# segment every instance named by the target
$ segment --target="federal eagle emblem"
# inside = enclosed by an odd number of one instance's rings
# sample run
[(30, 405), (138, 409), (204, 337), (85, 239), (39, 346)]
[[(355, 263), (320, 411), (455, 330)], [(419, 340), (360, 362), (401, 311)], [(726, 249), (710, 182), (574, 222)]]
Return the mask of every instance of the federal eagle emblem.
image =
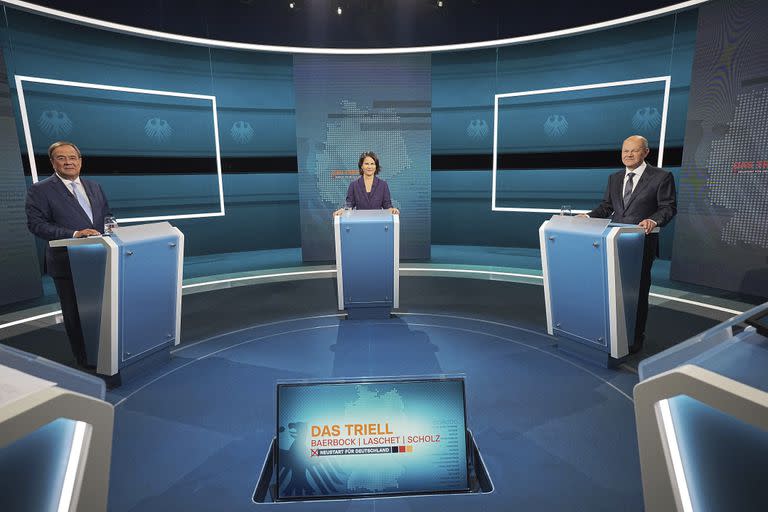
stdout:
[(470, 121), (466, 129), (466, 133), (470, 138), (475, 139), (481, 139), (486, 138), (489, 132), (489, 128), (486, 121), (481, 119), (475, 119)]
[(170, 124), (166, 120), (158, 118), (151, 118), (146, 123), (144, 129), (146, 136), (157, 142), (165, 142), (171, 137), (173, 130)]
[(554, 114), (547, 117), (547, 118), (544, 124), (544, 130), (548, 137), (562, 137), (568, 130), (568, 123), (565, 117), (566, 116)]
[(38, 123), (44, 133), (50, 137), (57, 138), (67, 135), (72, 131), (73, 124), (69, 117), (65, 112), (56, 110), (46, 110), (41, 113)]
[(656, 107), (644, 107), (637, 110), (632, 119), (632, 126), (639, 131), (648, 131), (659, 127), (661, 120), (661, 115)]
[(252, 138), (254, 134), (254, 131), (250, 123), (246, 121), (236, 121), (232, 126), (230, 132), (231, 136), (235, 143), (242, 144), (247, 144)]

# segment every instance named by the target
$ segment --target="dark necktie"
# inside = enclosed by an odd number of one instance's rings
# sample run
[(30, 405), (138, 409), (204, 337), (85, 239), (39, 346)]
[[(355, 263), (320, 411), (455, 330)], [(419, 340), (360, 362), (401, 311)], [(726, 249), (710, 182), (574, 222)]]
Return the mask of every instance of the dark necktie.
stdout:
[(623, 197), (623, 202), (625, 206), (628, 202), (633, 190), (633, 180), (635, 173), (631, 172), (627, 174), (627, 180), (624, 188)]

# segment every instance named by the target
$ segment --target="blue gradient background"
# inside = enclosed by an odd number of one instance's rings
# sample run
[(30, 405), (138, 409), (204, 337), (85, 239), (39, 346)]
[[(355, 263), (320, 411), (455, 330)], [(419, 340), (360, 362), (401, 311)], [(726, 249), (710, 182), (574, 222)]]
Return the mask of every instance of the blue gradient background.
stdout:
[[(431, 156), (474, 155), (488, 162), (488, 167), (432, 168), (429, 179), (429, 217), (421, 221), (433, 244), (538, 248), (538, 227), (547, 215), (491, 212), (491, 160), (494, 94), (668, 75), (673, 76), (666, 138), (667, 148), (683, 146), (698, 10), (692, 10), (640, 23), (572, 37), (508, 47), (424, 55), (431, 82)], [(25, 148), (13, 75), (22, 75), (217, 96), (222, 158), (303, 158), (297, 147), (298, 110), (294, 90), (294, 56), (290, 55), (205, 48), (138, 38), (70, 24), (8, 8), (0, 32), (10, 83), (10, 93), (23, 153)], [(230, 252), (297, 247), (302, 244), (298, 174), (276, 164), (271, 168), (223, 174), (226, 217), (174, 221), (186, 236), (186, 253), (191, 256)], [(88, 155), (108, 155), (104, 148), (86, 143), (91, 135), (78, 132), (86, 142), (83, 175), (97, 180), (107, 192), (113, 211), (119, 218), (212, 210), (215, 190), (207, 170), (191, 169), (189, 174), (156, 176), (150, 168), (143, 175), (94, 175), (88, 164)], [(592, 208), (602, 197), (608, 175), (621, 166), (618, 149), (603, 137), (584, 141), (588, 148), (616, 151), (616, 167), (515, 170), (513, 180), (497, 192), (500, 204), (534, 207), (569, 204), (576, 208)], [(239, 144), (230, 134), (237, 122), (247, 122), (255, 132), (251, 140)], [(671, 257), (674, 224), (662, 231), (661, 257)], [(168, 144), (160, 155), (171, 157), (187, 156), (191, 146)], [(92, 121), (99, 126), (109, 126), (114, 139), (122, 138), (125, 127), (121, 122)], [(487, 135), (468, 129), (485, 123), (489, 128)], [(367, 78), (373, 84), (387, 77), (383, 71)], [(566, 140), (559, 140), (549, 151), (563, 150)], [(219, 236), (223, 233), (241, 233), (246, 225), (248, 236)], [(393, 167), (384, 159), (384, 180)], [(513, 151), (533, 151), (519, 143)], [(404, 225), (413, 212), (410, 208), (403, 215)], [(667, 168), (677, 176), (680, 168)], [(209, 123), (199, 136), (209, 133)], [(591, 132), (580, 132), (579, 141)]]

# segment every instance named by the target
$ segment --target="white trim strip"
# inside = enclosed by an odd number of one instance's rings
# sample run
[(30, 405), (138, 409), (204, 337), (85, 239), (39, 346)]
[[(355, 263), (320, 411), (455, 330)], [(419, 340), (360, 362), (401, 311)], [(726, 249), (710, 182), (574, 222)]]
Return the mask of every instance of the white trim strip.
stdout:
[(665, 76), (651, 77), (621, 81), (587, 84), (575, 86), (569, 86), (556, 88), (533, 90), (505, 93), (494, 95), (498, 98), (515, 97), (574, 91), (633, 85), (663, 81), (669, 82), (670, 75)]
[(15, 75), (17, 81), (26, 81), (36, 83), (41, 83), (82, 88), (134, 93), (187, 98), (198, 99), (202, 99), (214, 101), (216, 96), (187, 93), (169, 91), (127, 87), (83, 82), (79, 82), (39, 77), (20, 75)]
[(335, 251), (336, 257), (337, 298), (337, 306), (339, 311), (344, 310), (344, 288), (343, 283), (342, 260), (341, 242), (340, 221), (340, 216), (334, 216)]
[(693, 512), (693, 508), (678, 442), (668, 398), (658, 402), (658, 408), (661, 418), (663, 427), (662, 438), (666, 444), (672, 465), (672, 470), (677, 493), (682, 505), (683, 512)]
[(119, 362), (122, 356), (119, 352), (121, 331), (120, 324), (121, 301), (123, 297), (121, 292), (119, 270), (119, 264), (121, 247), (110, 237), (101, 237), (100, 241), (106, 246), (106, 256), (104, 282), (99, 339), (96, 366), (99, 373), (103, 375), (115, 375), (119, 370)]
[(8, 328), (16, 325), (20, 325), (26, 323), (41, 319), (62, 314), (62, 310), (59, 309), (55, 311), (34, 316), (20, 319), (3, 324), (0, 324), (0, 329)]
[(181, 329), (181, 315), (183, 288), (183, 277), (185, 237), (182, 231), (175, 227), (170, 229), (178, 235), (177, 256), (177, 283), (175, 307), (175, 319), (174, 346), (178, 346), (180, 343)]
[(554, 335), (553, 326), (553, 320), (550, 289), (548, 265), (548, 246), (546, 243), (546, 236), (545, 232), (549, 221), (549, 219), (540, 225), (539, 232), (540, 249), (542, 266), (542, 275), (544, 290), (547, 329), (548, 335)]
[(116, 219), (117, 222), (125, 224), (137, 222), (149, 222), (185, 219), (218, 217), (225, 216), (225, 212), (216, 212), (193, 214), (170, 215), (164, 216), (139, 217), (137, 218), (120, 218)]
[(306, 275), (329, 274), (329, 277), (336, 273), (336, 269), (329, 269), (327, 270), (318, 270), (306, 271), (286, 272), (242, 277), (226, 279), (183, 285), (182, 288), (187, 289), (213, 285), (220, 284), (272, 278)]
[(496, 203), (497, 175), (498, 145), (498, 118), (499, 96), (495, 94), (494, 99), (493, 135), (492, 166), (492, 211), (496, 211), (497, 208)]
[(744, 311), (740, 311), (695, 301), (688, 299), (655, 293), (651, 292), (649, 295), (653, 297), (671, 301), (683, 303), (700, 307), (719, 311), (735, 315), (739, 315), (745, 312)]
[(75, 23), (94, 28), (165, 41), (217, 48), (284, 53), (307, 54), (366, 55), (393, 54), (429, 53), (488, 48), (526, 43), (558, 38), (597, 31), (629, 24), (692, 8), (704, 3), (709, 0), (689, 0), (665, 7), (620, 18), (571, 28), (523, 36), (469, 43), (397, 48), (368, 48), (356, 49), (334, 48), (317, 48), (269, 45), (235, 42), (196, 37), (145, 29), (97, 19), (37, 5), (19, 0), (0, 0), (4, 4), (38, 14)]
[(394, 262), (393, 269), (393, 308), (399, 308), (399, 289), (400, 267), (400, 223), (399, 214), (397, 215), (392, 215), (393, 221), (394, 231), (393, 235), (394, 239), (393, 250), (393, 258)]
[(401, 267), (400, 272), (420, 271), (429, 272), (459, 273), (470, 274), (482, 274), (494, 276), (505, 276), (512, 277), (529, 278), (537, 280), (543, 280), (543, 276), (531, 274), (516, 273), (510, 272), (480, 270), (464, 269), (442, 268), (416, 267)]
[[(182, 289), (188, 289), (227, 283), (283, 277), (289, 277), (303, 275), (312, 275), (327, 274), (329, 278), (334, 276), (338, 270), (334, 269), (275, 273), (202, 282), (183, 285)], [(480, 270), (416, 267), (404, 267), (400, 266), (399, 273), (418, 272), (429, 272), (471, 274), (479, 274), (493, 276), (513, 277), (543, 281), (543, 276), (510, 272)], [(705, 303), (677, 297), (650, 292), (650, 296), (668, 301), (677, 302), (736, 315), (742, 314), (744, 312)], [(56, 315), (61, 313), (61, 309), (52, 312), (20, 319), (4, 324), (0, 324), (0, 329), (2, 329)]]
[(133, 93), (206, 100), (211, 101), (213, 117), (214, 141), (216, 156), (219, 208), (218, 212), (195, 213), (189, 214), (142, 217), (134, 218), (120, 218), (116, 220), (120, 223), (125, 223), (159, 221), (178, 219), (183, 219), (217, 217), (225, 215), (225, 209), (220, 145), (219, 136), (216, 96), (148, 89), (54, 79), (21, 75), (15, 75), (15, 80), (22, 121), (33, 184), (39, 181), (36, 164), (29, 120), (23, 86), (23, 82), (39, 83), (62, 86)]
[[(493, 141), (492, 170), (492, 196), (491, 207), (492, 211), (539, 213), (550, 213), (555, 214), (562, 213), (560, 208), (537, 208), (503, 207), (497, 206), (496, 198), (498, 162), (498, 114), (500, 98), (518, 97), (604, 88), (644, 84), (656, 82), (664, 82), (663, 110), (662, 115), (657, 163), (658, 168), (663, 166), (663, 156), (665, 141), (668, 106), (670, 93), (671, 75), (619, 81), (544, 89), (512, 92), (497, 94), (494, 97)], [(572, 210), (573, 214), (586, 213), (590, 210)]]
[(657, 167), (661, 168), (663, 165), (663, 158), (667, 123), (667, 119), (669, 107), (669, 102), (671, 83), (671, 75), (665, 76), (665, 88), (664, 93), (662, 117), (660, 131), (659, 146), (657, 158)]
[(605, 277), (607, 282), (609, 338), (606, 344), (609, 349), (609, 355), (616, 360), (628, 354), (628, 342), (627, 338), (623, 291), (620, 266), (621, 262), (618, 252), (617, 238), (622, 230), (621, 228), (611, 228), (605, 239), (606, 244), (605, 251), (607, 273)]
[(75, 489), (77, 482), (77, 475), (81, 457), (83, 453), (83, 447), (87, 424), (81, 421), (76, 421), (74, 429), (70, 451), (63, 482), (57, 512), (70, 512)]

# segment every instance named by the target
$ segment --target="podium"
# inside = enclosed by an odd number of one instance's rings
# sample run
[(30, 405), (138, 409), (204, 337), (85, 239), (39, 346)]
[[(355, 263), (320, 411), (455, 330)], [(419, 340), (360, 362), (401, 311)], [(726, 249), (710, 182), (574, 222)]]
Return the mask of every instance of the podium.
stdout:
[(634, 402), (645, 507), (647, 511), (722, 510), (768, 510), (768, 488), (764, 484), (768, 455), (768, 315), (767, 302), (640, 362), (639, 369), (640, 382), (634, 388)]
[(184, 236), (178, 229), (165, 222), (115, 228), (111, 236), (66, 239), (50, 241), (51, 247), (66, 247), (68, 251), (86, 349), (88, 363), (96, 365), (97, 373), (108, 376), (119, 374), (124, 378), (128, 378), (145, 367), (169, 359), (171, 346), (180, 343), (181, 288), (183, 268)]
[(557, 215), (543, 223), (539, 230), (548, 333), (559, 338), (558, 348), (610, 367), (616, 360), (628, 355), (629, 342), (634, 336), (645, 235), (643, 229), (636, 225), (614, 224), (607, 219), (599, 219)]
[(96, 511), (107, 510), (114, 417), (114, 406), (104, 401), (105, 385), (102, 379), (25, 352), (0, 345), (0, 426), (0, 501), (4, 512), (43, 511)]
[(338, 310), (347, 310), (350, 319), (373, 318), (388, 318), (392, 309), (399, 307), (399, 216), (391, 214), (388, 210), (349, 210), (334, 218), (338, 297)]

